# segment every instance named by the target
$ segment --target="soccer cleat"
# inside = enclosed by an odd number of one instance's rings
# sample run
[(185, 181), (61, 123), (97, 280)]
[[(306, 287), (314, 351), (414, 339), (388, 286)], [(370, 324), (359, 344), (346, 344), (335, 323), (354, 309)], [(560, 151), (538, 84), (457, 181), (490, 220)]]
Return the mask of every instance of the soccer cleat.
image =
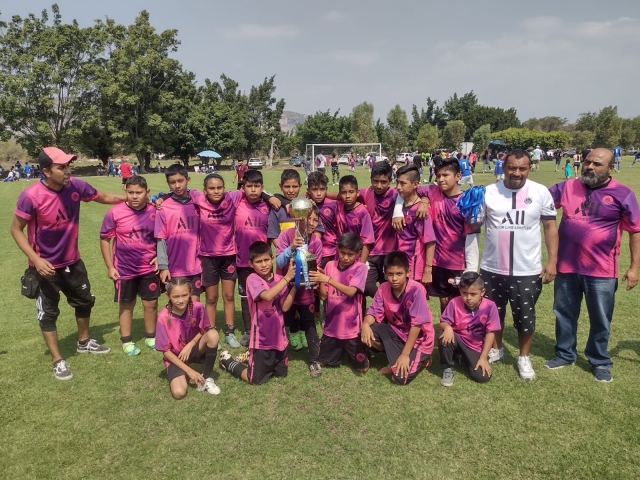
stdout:
[(246, 351), (238, 355), (234, 358), (235, 361), (241, 363), (246, 363), (248, 362), (249, 354), (249, 350)]
[(63, 359), (56, 362), (53, 366), (53, 373), (56, 379), (61, 380), (69, 380), (73, 378), (73, 375), (69, 368), (68, 363)]
[(105, 354), (110, 352), (110, 348), (99, 344), (97, 342), (95, 339), (91, 339), (84, 345), (77, 341), (77, 352), (80, 353)]
[(440, 382), (442, 386), (449, 387), (453, 385), (454, 371), (452, 368), (445, 368), (443, 371), (441, 380)]
[(532, 366), (529, 356), (519, 356), (518, 359), (517, 365), (520, 377), (524, 380), (531, 380), (535, 379), (535, 372)]
[(605, 383), (609, 383), (613, 381), (612, 375), (610, 374), (609, 369), (608, 367), (595, 367), (593, 370), (593, 374), (596, 381)]
[(491, 348), (488, 355), (488, 363), (491, 364), (495, 362), (500, 361), (503, 359), (504, 353), (504, 349), (503, 347), (499, 349)]
[(139, 348), (132, 342), (122, 343), (122, 348), (125, 354), (129, 356), (135, 356), (140, 354), (141, 352)]
[(563, 367), (573, 365), (576, 363), (574, 362), (569, 362), (562, 359), (558, 357), (555, 357), (545, 362), (545, 367), (552, 370), (563, 368)]
[(222, 362), (228, 360), (232, 359), (231, 354), (226, 350), (224, 350), (220, 352), (219, 359), (219, 366), (222, 370), (226, 370), (226, 368)]
[(301, 344), (299, 334), (297, 331), (296, 333), (290, 334), (289, 342), (291, 346), (291, 348), (295, 351), (301, 350), (303, 347)]
[(151, 338), (146, 338), (145, 341), (145, 346), (153, 350), (155, 350), (155, 337)]
[(240, 345), (246, 347), (250, 346), (249, 345), (250, 339), (250, 331), (245, 331), (242, 336), (240, 341)]
[(312, 378), (316, 378), (320, 376), (322, 373), (322, 369), (318, 363), (319, 362), (312, 362), (309, 366), (310, 375)]
[(215, 384), (214, 379), (210, 377), (206, 379), (204, 384), (199, 384), (197, 388), (198, 391), (205, 391), (213, 395), (217, 395), (220, 394), (220, 388)]
[(301, 344), (303, 348), (308, 348), (308, 345), (305, 333), (301, 330), (299, 333), (299, 337)]
[(225, 335), (224, 340), (231, 348), (239, 348), (241, 345), (236, 338), (234, 333), (230, 333)]

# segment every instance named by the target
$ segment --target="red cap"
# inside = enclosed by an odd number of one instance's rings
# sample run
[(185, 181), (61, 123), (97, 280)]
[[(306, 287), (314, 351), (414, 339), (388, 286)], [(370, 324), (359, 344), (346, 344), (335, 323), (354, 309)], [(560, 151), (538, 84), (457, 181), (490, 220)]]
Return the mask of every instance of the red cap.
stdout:
[(53, 164), (66, 164), (77, 159), (77, 155), (68, 154), (59, 149), (55, 147), (46, 147), (41, 150), (38, 159), (39, 165), (41, 169), (46, 168)]

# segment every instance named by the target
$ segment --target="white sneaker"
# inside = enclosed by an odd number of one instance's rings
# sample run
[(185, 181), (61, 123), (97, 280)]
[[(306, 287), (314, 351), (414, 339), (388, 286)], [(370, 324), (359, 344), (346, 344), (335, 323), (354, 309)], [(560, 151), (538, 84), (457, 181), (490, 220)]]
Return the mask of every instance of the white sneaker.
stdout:
[(214, 379), (210, 377), (206, 379), (204, 384), (198, 386), (198, 391), (205, 391), (213, 395), (217, 395), (220, 394), (220, 388), (215, 384)]
[(503, 359), (504, 353), (504, 349), (503, 347), (499, 349), (491, 348), (488, 354), (488, 363), (491, 364), (495, 362), (500, 361)]
[(535, 379), (535, 373), (532, 366), (529, 356), (519, 356), (517, 364), (520, 377), (524, 380), (531, 380)]

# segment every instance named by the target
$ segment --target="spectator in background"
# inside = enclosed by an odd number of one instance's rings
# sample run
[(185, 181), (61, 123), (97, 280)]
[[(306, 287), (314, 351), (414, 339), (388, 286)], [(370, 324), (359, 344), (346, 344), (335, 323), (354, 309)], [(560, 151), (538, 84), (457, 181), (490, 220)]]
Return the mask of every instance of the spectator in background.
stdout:
[(489, 163), (490, 155), (488, 149), (485, 149), (481, 155), (481, 159), (483, 164), (483, 169), (482, 173), (490, 173), (490, 167)]
[[(615, 171), (620, 172), (621, 164), (622, 148), (618, 145), (611, 150), (613, 150), (614, 160), (614, 167)], [(586, 155), (582, 157), (586, 159)]]
[(579, 171), (581, 163), (581, 155), (577, 150), (576, 152), (573, 156), (573, 162), (574, 176), (577, 178), (579, 175)]
[(531, 156), (532, 166), (531, 171), (539, 171), (540, 163), (542, 156), (543, 158), (544, 152), (540, 149), (539, 145), (536, 145), (536, 148), (532, 151)]
[(305, 177), (304, 184), (307, 185), (308, 183), (308, 177), (310, 173), (311, 163), (309, 158), (305, 157), (303, 161), (303, 166), (305, 173)]
[(33, 167), (27, 162), (26, 161), (23, 171), (28, 181), (30, 180), (33, 172)]
[(640, 159), (640, 150), (635, 153), (634, 159), (632, 163), (629, 168), (633, 167), (637, 161), (638, 162)]
[(132, 167), (128, 162), (127, 158), (123, 158), (120, 167), (120, 171), (122, 179), (122, 190), (125, 190), (125, 185), (127, 180), (132, 176), (133, 172)]
[(243, 186), (244, 176), (248, 169), (248, 165), (244, 164), (244, 159), (238, 159), (238, 163), (235, 168), (234, 181), (237, 179), (237, 190), (241, 190), (242, 186)]
[(561, 149), (557, 149), (555, 153), (555, 171), (558, 172), (560, 168), (562, 156), (563, 153)]
[(413, 158), (413, 164), (418, 167), (419, 173), (421, 178), (423, 174), (423, 161), (421, 153), (417, 150)]

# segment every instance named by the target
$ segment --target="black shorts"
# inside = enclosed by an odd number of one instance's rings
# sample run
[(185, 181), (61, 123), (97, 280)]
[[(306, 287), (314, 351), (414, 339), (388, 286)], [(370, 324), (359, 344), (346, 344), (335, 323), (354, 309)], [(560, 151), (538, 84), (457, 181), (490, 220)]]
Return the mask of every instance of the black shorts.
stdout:
[(389, 324), (376, 322), (371, 327), (376, 341), (383, 343), (384, 348), (389, 364), (392, 369), (392, 378), (397, 384), (405, 385), (412, 381), (424, 367), (426, 362), (430, 359), (430, 355), (420, 352), (414, 347), (409, 355), (410, 361), (409, 374), (405, 378), (397, 376), (393, 367), (404, 348), (406, 342), (399, 337)]
[(42, 279), (39, 296), (36, 301), (38, 312), (37, 316), (41, 330), (45, 332), (55, 331), (57, 319), (60, 313), (58, 306), (61, 292), (66, 296), (68, 304), (75, 309), (75, 316), (79, 318), (89, 318), (96, 299), (91, 292), (91, 287), (86, 268), (82, 260), (78, 260), (77, 262), (69, 266), (55, 269), (54, 277)]
[(255, 270), (251, 267), (237, 267), (238, 289), (239, 296), (246, 297), (246, 282), (248, 278)]
[(229, 280), (234, 281), (238, 278), (236, 266), (236, 255), (230, 255), (217, 257), (201, 256), (200, 258), (203, 271), (202, 272), (202, 283), (203, 287), (217, 285), (222, 280)]
[(336, 257), (334, 256), (323, 256), (320, 263), (320, 267), (324, 269), (324, 268), (328, 262), (336, 259)]
[(464, 272), (464, 270), (452, 270), (440, 267), (434, 265), (432, 268), (432, 282), (428, 287), (428, 292), (430, 296), (439, 297), (445, 297), (452, 298), (460, 295), (459, 288), (449, 283), (448, 280), (456, 277), (460, 277)]
[(481, 269), (480, 273), (484, 280), (486, 292), (485, 296), (496, 303), (501, 323), (505, 320), (507, 303), (510, 304), (513, 316), (513, 325), (519, 333), (532, 334), (535, 330), (536, 316), (535, 305), (540, 295), (542, 288), (542, 280), (539, 275), (527, 276), (507, 276), (485, 271)]
[(361, 370), (369, 367), (369, 354), (368, 349), (361, 341), (360, 337), (349, 339), (340, 339), (324, 335), (320, 338), (320, 346), (319, 350), (318, 361), (325, 365), (332, 367), (337, 367), (341, 365), (343, 353), (346, 352), (349, 359), (354, 368)]
[(248, 370), (247, 374), (250, 384), (259, 385), (266, 382), (273, 376), (282, 377), (286, 377), (288, 372), (288, 353), (286, 347), (285, 350), (271, 350), (249, 349)]
[(364, 296), (373, 298), (377, 290), (378, 285), (386, 281), (384, 273), (384, 262), (387, 255), (376, 255), (374, 256), (369, 256), (367, 261), (369, 265), (365, 286)]
[[(203, 363), (207, 351), (200, 353), (198, 343), (192, 347), (190, 352), (189, 357), (185, 363), (188, 365), (192, 363)], [(186, 372), (171, 362), (167, 368), (167, 378), (170, 384), (173, 379), (174, 379), (180, 376), (187, 376)]]
[(126, 178), (122, 177), (122, 184), (125, 185), (129, 177)]
[(200, 274), (196, 274), (198, 275), (184, 276), (184, 277), (189, 279), (192, 289), (192, 295), (200, 296), (203, 292), (202, 279), (202, 275)]
[(114, 282), (115, 290), (114, 302), (118, 303), (123, 302), (130, 302), (135, 300), (137, 295), (143, 300), (156, 300), (161, 295), (160, 280), (156, 273), (151, 273), (141, 276), (123, 280), (118, 280)]

